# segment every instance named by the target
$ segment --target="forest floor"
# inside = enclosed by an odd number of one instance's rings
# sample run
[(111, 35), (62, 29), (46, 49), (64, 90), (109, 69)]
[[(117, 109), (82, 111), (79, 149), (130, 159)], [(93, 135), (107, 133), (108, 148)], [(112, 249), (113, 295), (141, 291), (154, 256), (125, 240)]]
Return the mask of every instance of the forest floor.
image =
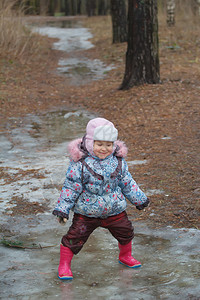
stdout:
[[(41, 114), (52, 110), (79, 107), (86, 109), (112, 121), (118, 129), (120, 139), (125, 141), (129, 149), (128, 160), (147, 160), (148, 163), (129, 167), (134, 179), (144, 185), (146, 190), (152, 190), (151, 205), (149, 210), (138, 212), (128, 209), (128, 213), (138, 220), (144, 220), (155, 226), (169, 225), (175, 227), (188, 227), (199, 228), (200, 224), (199, 211), (200, 188), (199, 179), (199, 155), (200, 121), (199, 114), (200, 92), (200, 47), (199, 24), (190, 24), (184, 21), (177, 21), (175, 28), (167, 28), (163, 20), (159, 20), (160, 63), (161, 84), (138, 86), (126, 91), (118, 90), (123, 79), (125, 64), (126, 43), (113, 45), (111, 21), (109, 17), (93, 17), (91, 18), (82, 18), (83, 26), (89, 28), (94, 35), (91, 42), (96, 46), (84, 52), (84, 56), (95, 59), (99, 59), (108, 65), (112, 64), (116, 67), (103, 79), (80, 86), (71, 85), (70, 80), (56, 72), (59, 58), (68, 55), (52, 49), (52, 44), (55, 40), (44, 37), (46, 48), (41, 50), (40, 55), (28, 58), (24, 57), (23, 61), (0, 56), (1, 106), (2, 132), (6, 132), (8, 123), (13, 127), (17, 127), (21, 117), (29, 113), (36, 114)], [(37, 22), (48, 19), (44, 17), (36, 17)], [(161, 191), (157, 195), (156, 191)]]

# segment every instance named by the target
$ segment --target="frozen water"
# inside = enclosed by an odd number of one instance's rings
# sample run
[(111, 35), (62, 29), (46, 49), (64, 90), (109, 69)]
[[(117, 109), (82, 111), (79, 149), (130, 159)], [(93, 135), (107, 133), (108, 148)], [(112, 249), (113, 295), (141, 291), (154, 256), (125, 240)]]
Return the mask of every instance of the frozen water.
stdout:
[(87, 40), (92, 38), (92, 35), (87, 28), (69, 28), (49, 27), (33, 27), (33, 31), (37, 32), (42, 35), (46, 35), (50, 37), (51, 38), (56, 38), (59, 40), (58, 41), (54, 43), (54, 49), (55, 49), (68, 52), (76, 50), (85, 50), (89, 49), (93, 47), (93, 44), (89, 41)]
[(165, 140), (170, 140), (172, 138), (168, 136), (165, 136), (160, 139)]
[(92, 35), (87, 28), (81, 28), (83, 27), (75, 28), (60, 28), (61, 23), (57, 23), (58, 27), (47, 26), (41, 27), (32, 27), (32, 30), (42, 35), (46, 35), (52, 38), (56, 38), (59, 40), (53, 44), (53, 48), (59, 50), (64, 51), (70, 54), (68, 59), (60, 59), (58, 65), (59, 63), (58, 71), (59, 73), (71, 78), (72, 85), (81, 85), (89, 82), (92, 80), (97, 80), (103, 78), (107, 72), (113, 69), (114, 65), (107, 66), (99, 60), (97, 59), (92, 60), (80, 55), (77, 51), (90, 49), (95, 46), (88, 40), (92, 38)]
[(131, 161), (127, 161), (128, 166), (139, 165), (145, 164), (149, 161), (145, 159), (143, 160), (137, 160)]
[(68, 158), (66, 155), (68, 142), (74, 138), (83, 136), (87, 122), (95, 116), (84, 111), (60, 111), (46, 114), (42, 117), (28, 115), (23, 121), (21, 127), (10, 129), (10, 136), (2, 134), (0, 137), (1, 147), (1, 152), (0, 156), (1, 166), (11, 180), (6, 181), (2, 179), (0, 182), (1, 186), (0, 206), (2, 214), (14, 205), (12, 199), (15, 197), (29, 201), (42, 203), (46, 201), (47, 205), (54, 201), (59, 192), (56, 186), (63, 183), (68, 162)]
[(165, 192), (159, 189), (149, 189), (146, 191), (146, 195), (150, 197), (150, 196), (158, 194), (159, 195), (164, 193)]
[[(130, 269), (118, 264), (118, 249), (116, 240), (103, 228), (97, 229), (90, 237), (83, 249), (72, 261), (73, 281), (63, 282), (57, 278), (57, 270), (59, 262), (59, 246), (62, 235), (65, 234), (71, 223), (72, 214), (66, 226), (61, 226), (51, 213), (59, 195), (58, 185), (63, 183), (68, 162), (66, 155), (66, 148), (69, 140), (83, 135), (87, 122), (94, 117), (85, 111), (75, 111), (53, 112), (39, 117), (29, 116), (21, 121), (21, 127), (10, 129), (8, 134), (2, 134), (1, 139), (2, 150), (1, 154), (2, 168), (12, 180), (1, 180), (1, 237), (13, 241), (20, 241), (30, 247), (34, 244), (41, 245), (42, 249), (23, 249), (0, 247), (1, 299), (66, 299), (70, 300), (85, 299), (108, 299), (112, 300), (131, 299), (178, 299), (198, 299), (200, 292), (199, 280), (200, 272), (199, 264), (200, 256), (200, 237), (199, 230), (189, 229), (175, 229), (168, 227), (157, 229), (151, 229), (144, 223), (135, 222), (131, 218), (135, 227), (135, 237), (133, 241), (133, 255), (143, 263), (141, 269)], [(14, 203), (9, 201), (14, 195), (25, 199), (27, 203), (34, 201), (47, 206), (45, 213), (26, 215), (11, 215)], [(32, 176), (32, 174), (41, 173), (43, 177)]]
[[(141, 300), (167, 299), (172, 300), (194, 300), (199, 299), (200, 291), (199, 279), (200, 275), (200, 234), (198, 229), (174, 229), (170, 227), (152, 229), (144, 223), (134, 222), (135, 230), (135, 237), (133, 241), (133, 253), (135, 258), (141, 261), (142, 267), (138, 269), (130, 269), (118, 263), (118, 256), (117, 241), (104, 229), (98, 228), (90, 237), (83, 249), (72, 261), (73, 281), (63, 282), (57, 278), (57, 270), (59, 262), (59, 246), (62, 235), (66, 233), (71, 223), (72, 214), (66, 226), (60, 226), (55, 218), (51, 213), (59, 195), (58, 185), (63, 183), (68, 162), (66, 155), (66, 148), (69, 141), (74, 138), (83, 136), (87, 122), (94, 117), (86, 112), (73, 110), (54, 112), (41, 116), (35, 116), (29, 115), (21, 121), (21, 127), (11, 128), (0, 136), (1, 148), (1, 166), (5, 176), (1, 180), (0, 220), (1, 228), (1, 237), (8, 240), (25, 242), (26, 249), (8, 248), (0, 245), (0, 273), (1, 299), (65, 299), (69, 300), (86, 299), (124, 300), (128, 299)], [(17, 205), (11, 198), (16, 197), (28, 203), (34, 201), (46, 206), (45, 212), (31, 215), (25, 214), (12, 214), (13, 207)], [(51, 37), (58, 37), (65, 42), (65, 46), (57, 42), (55, 46), (65, 50), (76, 49), (81, 46), (90, 47), (85, 38), (75, 42), (76, 31), (71, 32), (71, 41), (64, 38), (65, 31), (60, 31), (60, 35), (51, 29)], [(36, 250), (27, 248), (34, 244), (41, 245), (41, 249)], [(88, 35), (86, 31), (77, 30), (79, 34)], [(163, 192), (156, 190), (150, 191), (150, 193)]]
[(84, 299), (147, 299), (197, 299), (200, 292), (199, 281), (199, 257), (200, 239), (198, 230), (190, 229), (181, 229), (163, 228), (158, 230), (148, 228), (145, 224), (135, 223), (135, 229), (136, 235), (133, 241), (133, 255), (142, 262), (142, 267), (138, 269), (131, 269), (119, 264), (117, 242), (105, 229), (99, 228), (93, 233), (80, 253), (74, 257), (72, 261), (73, 281), (63, 282), (57, 278), (57, 269), (59, 262), (59, 245), (61, 236), (66, 232), (71, 222), (71, 218), (65, 227), (58, 224), (53, 216), (47, 215), (12, 218), (4, 217), (4, 225), (12, 239), (24, 241), (28, 244), (34, 243), (39, 244), (44, 248), (40, 250), (18, 250), (14, 248), (1, 247), (1, 263), (0, 267), (2, 292), (1, 299), (67, 299), (71, 300)]
[(73, 79), (73, 84), (77, 84), (78, 85), (86, 83), (90, 80), (97, 80), (103, 78), (105, 73), (113, 69), (114, 67), (113, 65), (109, 66), (107, 66), (97, 59), (91, 60), (86, 58), (80, 59), (82, 58), (70, 58), (68, 59), (63, 59), (59, 60), (59, 64), (58, 71)]

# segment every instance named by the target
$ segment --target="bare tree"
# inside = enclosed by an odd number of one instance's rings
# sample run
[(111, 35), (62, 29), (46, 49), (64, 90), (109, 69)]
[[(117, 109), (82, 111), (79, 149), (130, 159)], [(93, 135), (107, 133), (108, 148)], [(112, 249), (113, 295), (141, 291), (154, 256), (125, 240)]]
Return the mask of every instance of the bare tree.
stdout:
[(193, 0), (191, 4), (192, 4), (192, 10), (194, 14), (194, 15), (199, 16), (200, 16), (200, 0)]
[(77, 14), (79, 14), (80, 15), (82, 11), (81, 10), (81, 0), (78, 0), (77, 3)]
[(48, 0), (40, 0), (39, 4), (40, 6), (39, 14), (42, 15), (47, 15), (48, 14), (50, 1)]
[(96, 1), (92, 0), (86, 0), (86, 8), (87, 14), (90, 18), (90, 16), (94, 16), (96, 13)]
[(198, 9), (198, 14), (200, 17), (200, 0), (196, 0), (196, 2)]
[(109, 1), (103, 0), (98, 0), (98, 15), (106, 15), (108, 11), (108, 4), (107, 2)]
[(125, 0), (111, 0), (110, 5), (111, 3), (111, 13), (112, 19), (113, 37), (113, 43), (119, 43), (126, 42), (127, 40), (127, 24), (126, 7)]
[(167, 0), (167, 25), (170, 26), (174, 26), (175, 24), (175, 0)]
[(158, 45), (158, 30), (157, 7), (157, 0), (129, 0), (128, 5), (128, 43), (126, 55), (126, 60), (125, 73), (123, 81), (120, 89), (128, 89), (136, 85), (139, 85), (147, 83), (150, 84), (155, 84), (160, 82), (159, 58)]

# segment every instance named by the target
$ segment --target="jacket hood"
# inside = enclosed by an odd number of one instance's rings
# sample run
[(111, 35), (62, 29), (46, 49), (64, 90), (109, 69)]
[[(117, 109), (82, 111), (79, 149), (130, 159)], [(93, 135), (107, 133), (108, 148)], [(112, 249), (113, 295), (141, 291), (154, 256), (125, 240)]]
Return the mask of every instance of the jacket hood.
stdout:
[(90, 154), (94, 155), (93, 150), (93, 148), (94, 140), (105, 141), (115, 142), (117, 140), (118, 132), (113, 123), (108, 120), (104, 118), (94, 118), (88, 122), (86, 129), (86, 134), (84, 138), (84, 144), (87, 150)]
[[(87, 155), (87, 154), (88, 153), (81, 149), (81, 145), (82, 139), (81, 137), (70, 142), (68, 146), (68, 151), (71, 159), (76, 162)], [(114, 142), (113, 153), (115, 153), (116, 156), (121, 157), (126, 157), (127, 153), (128, 153), (128, 149), (126, 145), (123, 141), (118, 140)]]

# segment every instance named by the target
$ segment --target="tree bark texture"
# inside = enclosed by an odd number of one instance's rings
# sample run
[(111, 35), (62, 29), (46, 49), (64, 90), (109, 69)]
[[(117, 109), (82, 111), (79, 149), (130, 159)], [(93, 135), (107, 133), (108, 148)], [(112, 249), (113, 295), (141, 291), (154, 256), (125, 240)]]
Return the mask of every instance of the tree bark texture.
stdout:
[(158, 30), (157, 7), (157, 0), (129, 0), (128, 15), (128, 43), (126, 55), (126, 60), (125, 73), (123, 81), (120, 89), (128, 89), (136, 85), (149, 84), (155, 84), (160, 82), (159, 54), (158, 37)]
[(110, 5), (111, 3), (111, 14), (112, 18), (113, 38), (113, 43), (122, 43), (127, 41), (127, 22), (126, 7), (125, 0), (111, 0)]

